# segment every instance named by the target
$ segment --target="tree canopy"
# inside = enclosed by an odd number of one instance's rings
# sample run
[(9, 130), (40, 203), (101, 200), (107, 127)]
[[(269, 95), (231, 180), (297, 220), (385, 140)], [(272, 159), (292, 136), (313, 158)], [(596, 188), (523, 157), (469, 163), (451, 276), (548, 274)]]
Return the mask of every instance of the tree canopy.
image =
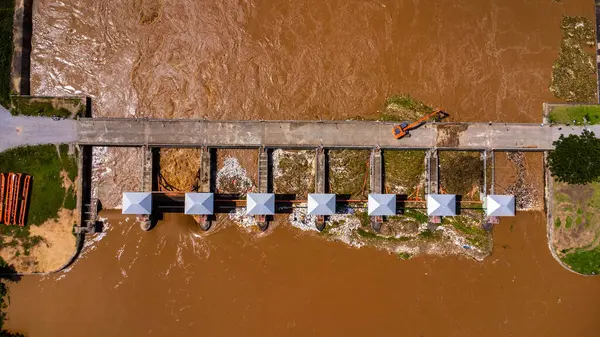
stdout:
[(8, 288), (4, 282), (1, 282), (5, 279), (8, 279), (16, 281), (20, 279), (16, 275), (12, 275), (16, 272), (13, 266), (9, 265), (0, 257), (0, 337), (24, 337), (24, 335), (20, 333), (9, 332), (9, 331), (3, 329), (5, 318), (6, 320), (6, 314), (5, 310), (8, 305)]
[(573, 184), (584, 184), (596, 181), (600, 178), (600, 139), (596, 138), (593, 132), (586, 130), (580, 135), (570, 135), (565, 138), (562, 134), (559, 139), (553, 143), (556, 148), (549, 153), (548, 161), (549, 167), (552, 174), (558, 181)]

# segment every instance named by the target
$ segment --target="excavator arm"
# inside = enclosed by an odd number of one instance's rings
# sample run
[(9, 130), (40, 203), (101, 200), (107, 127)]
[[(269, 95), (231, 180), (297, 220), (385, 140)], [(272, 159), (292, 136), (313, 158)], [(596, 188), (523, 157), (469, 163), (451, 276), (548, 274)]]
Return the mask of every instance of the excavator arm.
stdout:
[(392, 132), (395, 138), (399, 139), (407, 135), (409, 131), (418, 127), (425, 123), (431, 119), (438, 121), (443, 119), (449, 115), (441, 109), (436, 109), (435, 111), (427, 115), (420, 118), (416, 121), (410, 124), (405, 126), (399, 125), (394, 126)]

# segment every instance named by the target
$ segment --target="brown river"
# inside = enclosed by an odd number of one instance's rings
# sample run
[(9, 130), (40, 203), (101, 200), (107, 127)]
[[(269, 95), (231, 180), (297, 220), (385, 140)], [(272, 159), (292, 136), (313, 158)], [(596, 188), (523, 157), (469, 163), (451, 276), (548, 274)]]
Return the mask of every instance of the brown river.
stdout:
[[(445, 107), (456, 121), (540, 122), (542, 102), (553, 100), (548, 88), (553, 60), (557, 58), (561, 35), (559, 24), (562, 14), (593, 17), (594, 3), (589, 0), (478, 0), (397, 1), (299, 0), (265, 1), (246, 0), (200, 1), (190, 0), (35, 0), (32, 64), (32, 90), (34, 94), (86, 94), (93, 98), (95, 116), (205, 117), (227, 119), (336, 119), (376, 113), (387, 96), (406, 92), (430, 105)], [(355, 249), (283, 226), (261, 239), (230, 227), (204, 237), (193, 230), (186, 217), (170, 216), (147, 234), (115, 212), (110, 214), (106, 233), (92, 239), (80, 260), (66, 272), (44, 277), (26, 277), (12, 286), (8, 328), (37, 336), (451, 336), (599, 336), (600, 278), (578, 276), (561, 268), (550, 255), (546, 241), (545, 216), (541, 213), (522, 213), (494, 228), (494, 253), (482, 263), (456, 257), (419, 257), (406, 261), (373, 249)], [(115, 155), (112, 165), (126, 160)]]
[(517, 218), (505, 221), (494, 229), (495, 245), (493, 254), (483, 263), (455, 257), (421, 257), (403, 261), (392, 255), (369, 249), (354, 249), (285, 227), (279, 227), (269, 236), (257, 239), (232, 227), (202, 238), (179, 216), (169, 217), (154, 230), (146, 233), (117, 215), (111, 216), (106, 236), (95, 244), (68, 272), (48, 277), (26, 277), (12, 287), (9, 328), (28, 332), (30, 336), (386, 336), (598, 336), (597, 316), (600, 297), (600, 279), (596, 277), (580, 277), (563, 269), (552, 259), (546, 244), (545, 216), (540, 213), (521, 213)]

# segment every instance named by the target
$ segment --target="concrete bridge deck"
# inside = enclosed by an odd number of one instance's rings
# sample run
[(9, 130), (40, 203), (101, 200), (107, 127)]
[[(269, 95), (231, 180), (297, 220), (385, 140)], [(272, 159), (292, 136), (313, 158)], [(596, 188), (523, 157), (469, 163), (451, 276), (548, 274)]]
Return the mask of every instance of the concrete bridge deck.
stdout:
[[(410, 132), (412, 136), (397, 140), (392, 136), (391, 129), (397, 123), (369, 121), (219, 121), (180, 119), (86, 118), (82, 118), (77, 125), (78, 145), (107, 146), (193, 147), (240, 148), (248, 147), (313, 148), (321, 146), (328, 148), (440, 148), (474, 150), (518, 150), (543, 151), (552, 149), (552, 142), (562, 134), (580, 134), (583, 130), (583, 126), (554, 126), (535, 124), (487, 123), (430, 123)], [(600, 136), (600, 125), (587, 127)]]

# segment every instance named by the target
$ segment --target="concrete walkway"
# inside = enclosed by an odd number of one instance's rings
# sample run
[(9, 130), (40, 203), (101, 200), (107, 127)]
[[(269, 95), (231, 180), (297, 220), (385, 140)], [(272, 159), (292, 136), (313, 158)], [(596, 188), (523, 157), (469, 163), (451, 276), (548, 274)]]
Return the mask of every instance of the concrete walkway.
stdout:
[[(116, 119), (83, 118), (78, 125), (78, 143), (82, 145), (109, 146), (198, 147), (202, 146), (230, 148), (256, 147), (299, 148), (314, 148), (321, 146), (332, 148), (428, 148), (478, 150), (486, 149), (543, 151), (552, 149), (552, 142), (562, 134), (581, 134), (583, 127), (554, 126), (535, 124), (475, 123), (439, 124), (427, 124), (418, 129), (411, 131), (411, 136), (397, 141), (392, 135), (392, 126), (396, 123), (357, 121), (218, 121), (162, 119)], [(588, 128), (600, 136), (600, 124)]]
[(4, 107), (0, 106), (0, 152), (16, 147), (30, 145), (51, 144), (72, 143), (77, 141), (77, 121), (73, 120), (65, 120), (55, 121), (50, 118), (40, 117), (12, 116)]

